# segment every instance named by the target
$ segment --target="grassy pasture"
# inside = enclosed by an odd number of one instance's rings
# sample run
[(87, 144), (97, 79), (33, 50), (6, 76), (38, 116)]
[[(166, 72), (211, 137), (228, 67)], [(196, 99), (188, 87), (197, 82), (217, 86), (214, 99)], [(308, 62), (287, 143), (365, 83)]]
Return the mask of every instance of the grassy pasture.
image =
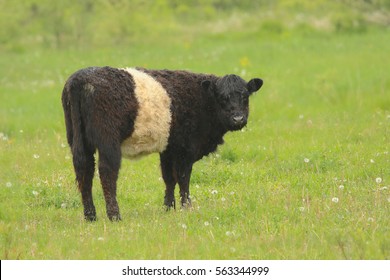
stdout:
[[(301, 33), (287, 32), (275, 35), (252, 32), (222, 33), (171, 42), (139, 42), (127, 47), (120, 46), (93, 50), (76, 48), (58, 49), (33, 48), (22, 51), (8, 51), (0, 57), (0, 259), (390, 259), (390, 253), (390, 154), (390, 34), (386, 31), (373, 31), (354, 34)], [(104, 201), (99, 180), (94, 180), (94, 198), (98, 214), (98, 222), (84, 223), (80, 196), (76, 188), (69, 150), (66, 143), (60, 96), (65, 79), (78, 68), (92, 65), (133, 66), (179, 69), (220, 74), (237, 73), (248, 79), (261, 76), (265, 83), (259, 93), (250, 98), (250, 120), (244, 131), (226, 134), (224, 145), (216, 153), (195, 164), (191, 184), (194, 206), (192, 210), (165, 212), (162, 206), (164, 189), (156, 154), (134, 162), (123, 160), (118, 185), (118, 199), (124, 221), (112, 224), (106, 217)]]

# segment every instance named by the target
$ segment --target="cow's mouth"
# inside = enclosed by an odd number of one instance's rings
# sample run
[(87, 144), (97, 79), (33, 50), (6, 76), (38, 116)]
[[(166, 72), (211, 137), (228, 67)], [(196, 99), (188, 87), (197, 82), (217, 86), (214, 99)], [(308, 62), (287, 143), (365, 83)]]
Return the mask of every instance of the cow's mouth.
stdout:
[(229, 130), (234, 131), (242, 129), (247, 123), (247, 119), (244, 115), (240, 114), (236, 114), (231, 116), (229, 126)]

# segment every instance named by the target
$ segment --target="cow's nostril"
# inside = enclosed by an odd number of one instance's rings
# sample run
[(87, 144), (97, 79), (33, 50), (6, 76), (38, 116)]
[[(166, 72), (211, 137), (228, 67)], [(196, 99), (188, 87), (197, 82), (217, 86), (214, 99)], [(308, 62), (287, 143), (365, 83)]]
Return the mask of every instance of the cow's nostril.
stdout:
[(242, 116), (234, 116), (233, 119), (234, 122), (238, 123), (243, 121), (244, 117)]

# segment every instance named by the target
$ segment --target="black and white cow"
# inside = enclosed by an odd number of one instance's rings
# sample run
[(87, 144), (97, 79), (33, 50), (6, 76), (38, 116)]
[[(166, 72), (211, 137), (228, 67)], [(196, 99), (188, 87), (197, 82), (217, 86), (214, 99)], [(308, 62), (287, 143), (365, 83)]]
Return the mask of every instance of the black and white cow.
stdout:
[(117, 182), (122, 157), (131, 159), (155, 152), (160, 153), (162, 176), (166, 186), (164, 204), (168, 207), (175, 207), (174, 188), (179, 183), (182, 206), (190, 205), (189, 183), (193, 164), (204, 156), (216, 150), (217, 146), (223, 143), (223, 135), (227, 132), (241, 129), (246, 125), (248, 117), (248, 100), (250, 95), (260, 89), (263, 83), (261, 79), (256, 78), (246, 82), (237, 75), (229, 75), (218, 77), (214, 75), (193, 73), (186, 71), (152, 70), (140, 68), (130, 68), (120, 69), (108, 67), (90, 67), (76, 72), (67, 81), (63, 90), (62, 99), (68, 140), (73, 156), (73, 163), (79, 190), (81, 191), (85, 219), (91, 221), (96, 220), (96, 212), (92, 197), (92, 181), (95, 169), (95, 151), (99, 153), (99, 173), (106, 203), (107, 216), (111, 220), (121, 220), (116, 196)]

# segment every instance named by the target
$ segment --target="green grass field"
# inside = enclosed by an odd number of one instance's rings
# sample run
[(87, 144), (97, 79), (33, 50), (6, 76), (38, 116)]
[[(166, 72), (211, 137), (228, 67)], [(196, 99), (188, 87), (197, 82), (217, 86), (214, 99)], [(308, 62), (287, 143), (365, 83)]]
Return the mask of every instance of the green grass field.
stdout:
[[(35, 47), (4, 51), (0, 58), (0, 259), (390, 259), (390, 251), (390, 32), (385, 30), (373, 30), (355, 33), (329, 33), (283, 32), (279, 34), (252, 32), (222, 32), (167, 41), (156, 39), (114, 47), (53, 49)], [(158, 155), (151, 155), (138, 161), (123, 161), (118, 184), (118, 199), (123, 221), (114, 224), (106, 218), (104, 200), (99, 180), (94, 180), (94, 198), (98, 214), (98, 222), (84, 222), (80, 195), (75, 184), (70, 152), (66, 142), (61, 99), (61, 91), (66, 78), (77, 69), (91, 65), (132, 66), (179, 69), (219, 74), (236, 73), (247, 79), (261, 77), (265, 86), (250, 100), (250, 120), (245, 130), (225, 135), (225, 143), (217, 152), (195, 164), (191, 182), (194, 209), (165, 212), (163, 207), (164, 185), (161, 178)]]

